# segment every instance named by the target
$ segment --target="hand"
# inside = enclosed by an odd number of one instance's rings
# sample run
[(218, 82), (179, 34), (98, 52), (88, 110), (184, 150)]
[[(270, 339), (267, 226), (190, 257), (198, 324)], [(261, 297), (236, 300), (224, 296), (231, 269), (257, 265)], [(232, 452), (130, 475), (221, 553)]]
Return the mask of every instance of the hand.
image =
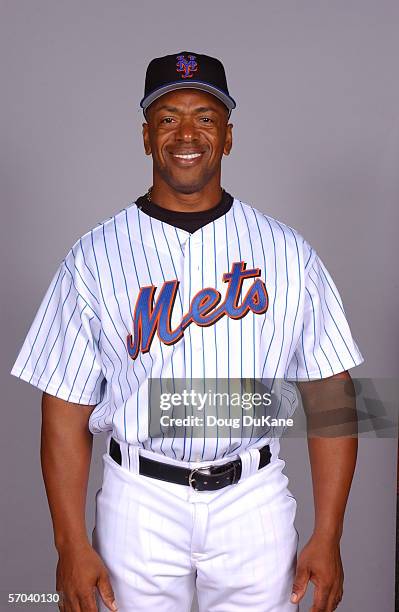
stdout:
[(114, 598), (113, 591), (105, 565), (88, 541), (80, 545), (64, 547), (60, 550), (56, 573), (56, 588), (60, 593), (60, 599), (59, 609), (63, 612), (98, 612), (95, 596), (95, 592), (97, 588), (104, 603), (109, 610), (116, 611), (117, 607)]
[(341, 601), (343, 593), (343, 581), (344, 577), (340, 553), (339, 541), (319, 536), (314, 534), (299, 555), (291, 600), (293, 603), (297, 603), (304, 597), (308, 584), (309, 580), (315, 585), (312, 609), (311, 612), (331, 612), (335, 610)]

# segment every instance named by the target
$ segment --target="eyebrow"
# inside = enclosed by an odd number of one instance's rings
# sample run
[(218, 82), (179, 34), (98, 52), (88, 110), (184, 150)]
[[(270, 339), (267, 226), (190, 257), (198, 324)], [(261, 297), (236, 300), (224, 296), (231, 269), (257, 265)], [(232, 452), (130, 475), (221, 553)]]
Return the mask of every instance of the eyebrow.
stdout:
[[(162, 105), (156, 109), (156, 112), (164, 110), (174, 113), (178, 113), (180, 112), (179, 108), (172, 106), (166, 105)], [(217, 112), (217, 108), (210, 106), (204, 106), (200, 107), (196, 107), (193, 112), (199, 113), (206, 112), (210, 111)]]

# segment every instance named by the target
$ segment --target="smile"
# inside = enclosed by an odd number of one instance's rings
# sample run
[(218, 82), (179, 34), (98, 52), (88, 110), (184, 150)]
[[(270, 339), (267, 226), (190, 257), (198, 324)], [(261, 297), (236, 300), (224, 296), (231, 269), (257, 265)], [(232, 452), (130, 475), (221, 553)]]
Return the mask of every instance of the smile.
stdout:
[(190, 154), (173, 154), (173, 157), (186, 160), (190, 160), (198, 158), (202, 156), (202, 153), (194, 153)]

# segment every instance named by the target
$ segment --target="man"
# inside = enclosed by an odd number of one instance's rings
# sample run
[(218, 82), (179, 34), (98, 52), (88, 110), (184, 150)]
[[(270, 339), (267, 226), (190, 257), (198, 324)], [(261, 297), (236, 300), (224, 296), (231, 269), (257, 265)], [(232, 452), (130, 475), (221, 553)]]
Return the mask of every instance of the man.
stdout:
[[(218, 59), (189, 52), (154, 59), (148, 66), (142, 105), (146, 121), (143, 125), (144, 152), (153, 158), (153, 184), (146, 194), (80, 238), (59, 265), (11, 373), (43, 389), (42, 466), (59, 556), (56, 586), (64, 595), (60, 608), (66, 612), (96, 611), (96, 595), (101, 610), (142, 611), (189, 611), (195, 587), (201, 612), (250, 610), (256, 612), (296, 610), (310, 580), (315, 586), (313, 611), (334, 611), (342, 597), (343, 575), (339, 549), (345, 507), (356, 460), (356, 437), (308, 437), (315, 501), (315, 528), (296, 565), (297, 535), (294, 525), (296, 502), (288, 491), (277, 438), (266, 425), (259, 430), (230, 427), (226, 437), (215, 427), (193, 435), (191, 427), (158, 427), (152, 404), (152, 383), (200, 381), (272, 381), (297, 380), (308, 417), (335, 407), (342, 399), (342, 392), (331, 392), (331, 381), (351, 381), (347, 370), (363, 361), (350, 332), (337, 289), (318, 255), (297, 232), (227, 193), (221, 186), (221, 161), (232, 149), (232, 124), (228, 122), (235, 103), (228, 90), (224, 69)], [(103, 485), (96, 495), (96, 523), (92, 545), (87, 536), (84, 515), (93, 434), (107, 432)], [(288, 414), (287, 397), (281, 391), (279, 409)], [(194, 395), (184, 409), (195, 410)], [(205, 416), (215, 416), (208, 405)]]

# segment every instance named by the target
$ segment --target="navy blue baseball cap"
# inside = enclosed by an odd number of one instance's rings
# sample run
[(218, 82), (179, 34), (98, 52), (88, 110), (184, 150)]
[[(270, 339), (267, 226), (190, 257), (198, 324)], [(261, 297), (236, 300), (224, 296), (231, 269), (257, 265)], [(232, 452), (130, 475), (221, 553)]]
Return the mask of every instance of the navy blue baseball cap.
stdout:
[(186, 88), (198, 89), (214, 95), (229, 109), (229, 117), (232, 109), (236, 107), (236, 102), (229, 94), (224, 67), (220, 60), (209, 56), (186, 51), (153, 59), (149, 64), (146, 72), (144, 96), (140, 102), (144, 114), (149, 105), (162, 95), (171, 91)]

